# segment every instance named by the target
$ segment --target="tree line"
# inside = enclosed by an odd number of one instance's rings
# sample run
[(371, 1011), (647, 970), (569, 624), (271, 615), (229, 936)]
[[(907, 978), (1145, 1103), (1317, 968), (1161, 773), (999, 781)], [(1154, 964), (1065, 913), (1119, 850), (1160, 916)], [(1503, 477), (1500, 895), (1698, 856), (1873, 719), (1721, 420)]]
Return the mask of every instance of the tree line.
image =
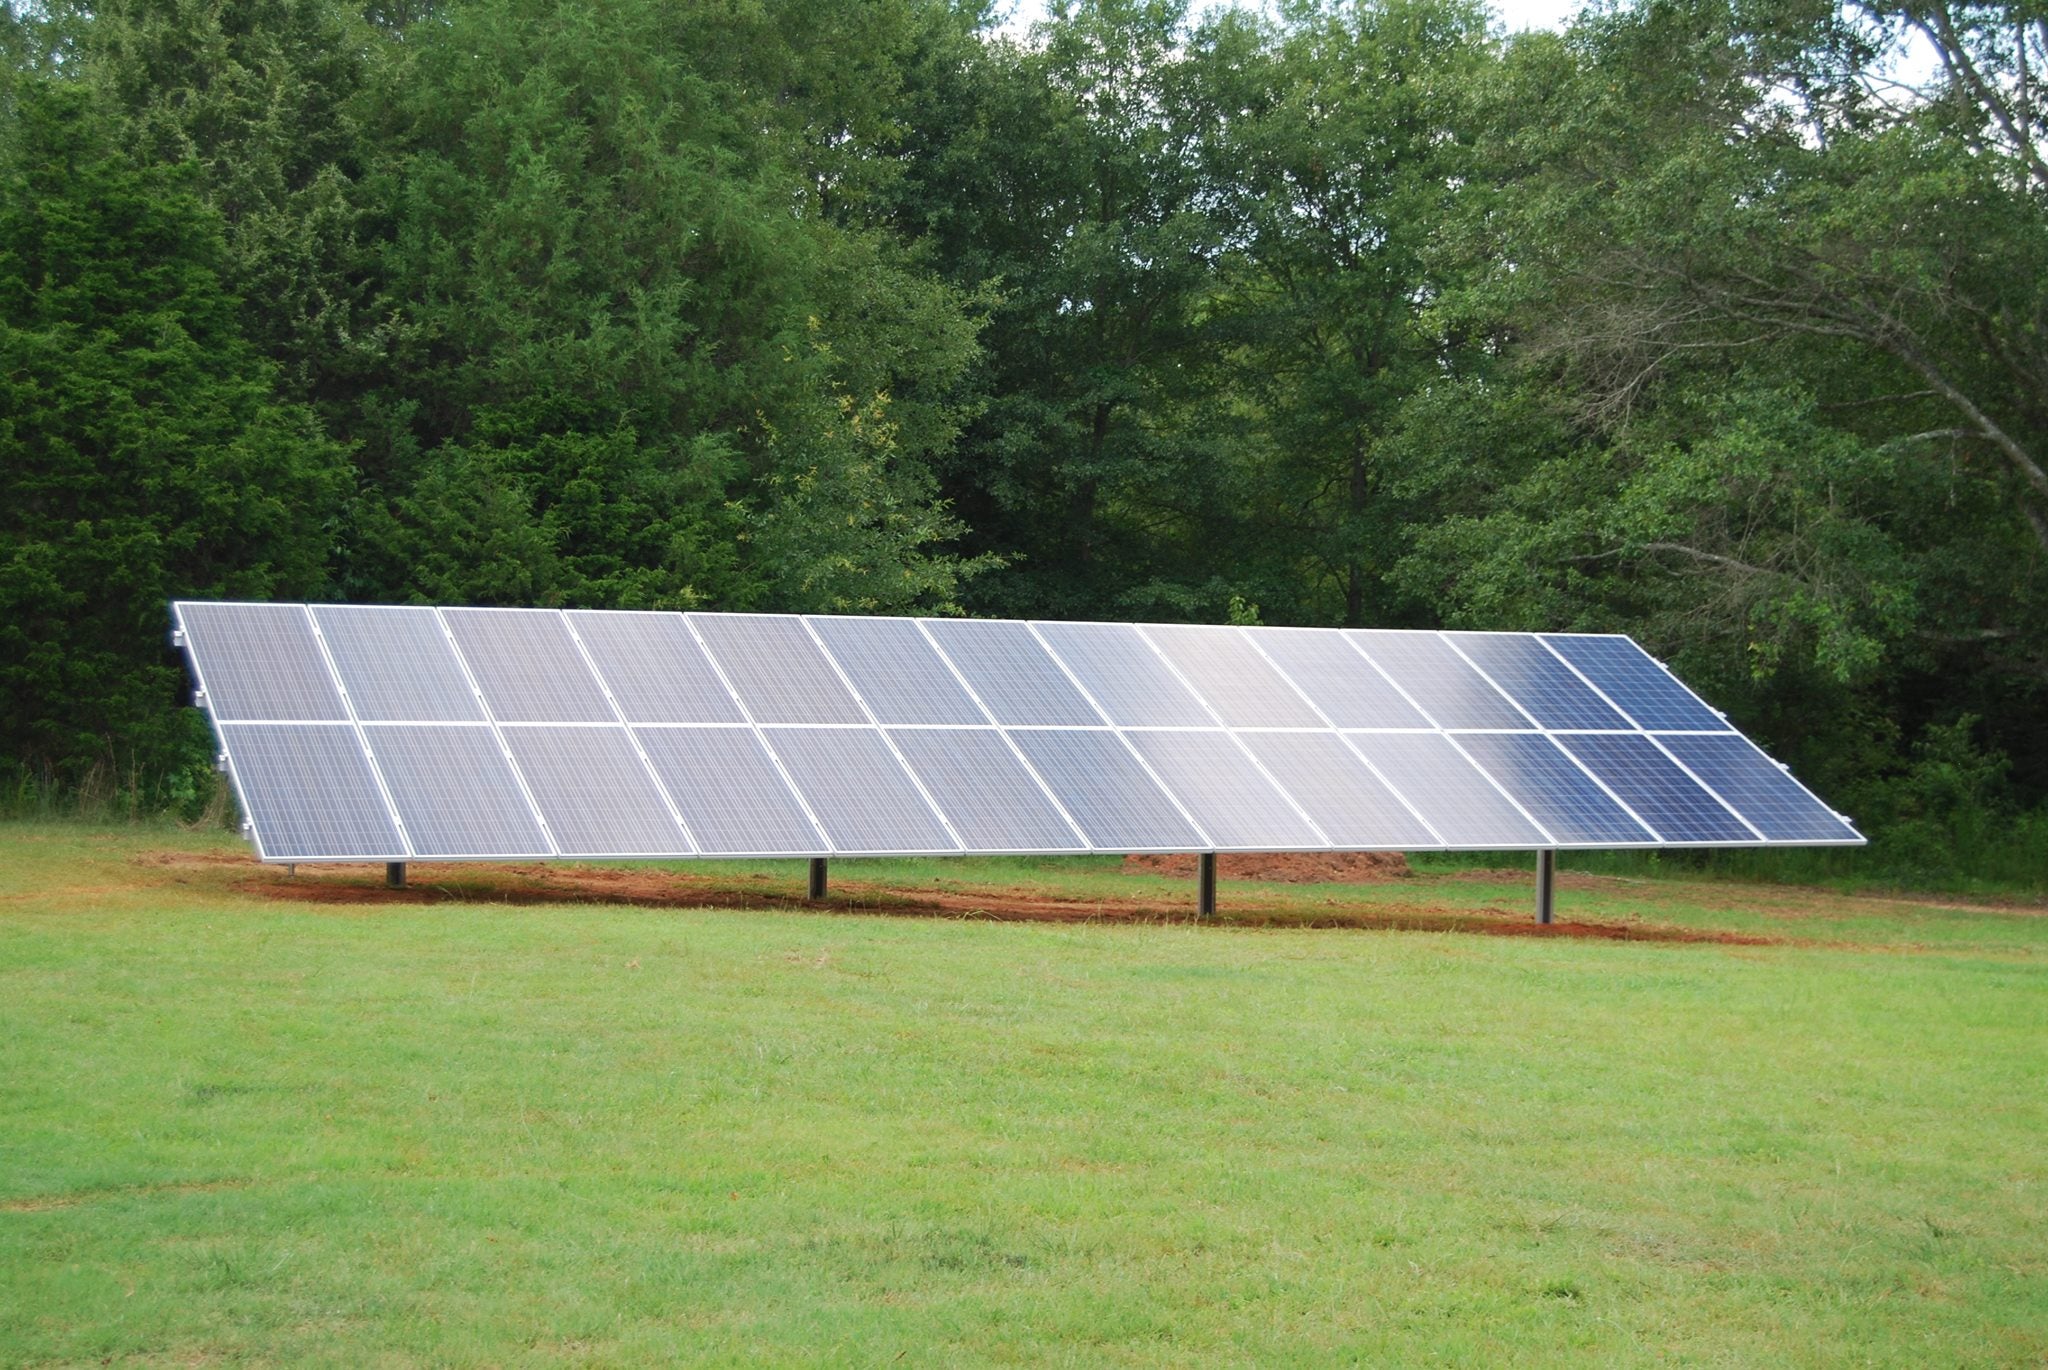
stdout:
[(19, 792), (53, 793), (113, 774), (150, 805), (191, 803), (211, 751), (164, 636), (175, 595), (1630, 631), (1880, 836), (1874, 866), (1903, 873), (2024, 869), (2048, 837), (2048, 159), (2048, 23), (2017, 4), (1647, 0), (1590, 11), (1561, 33), (1510, 34), (1468, 0), (1389, 0), (1190, 12), (1179, 0), (1085, 0), (1009, 36), (980, 0), (36, 0), (0, 11), (0, 649), (7, 756)]

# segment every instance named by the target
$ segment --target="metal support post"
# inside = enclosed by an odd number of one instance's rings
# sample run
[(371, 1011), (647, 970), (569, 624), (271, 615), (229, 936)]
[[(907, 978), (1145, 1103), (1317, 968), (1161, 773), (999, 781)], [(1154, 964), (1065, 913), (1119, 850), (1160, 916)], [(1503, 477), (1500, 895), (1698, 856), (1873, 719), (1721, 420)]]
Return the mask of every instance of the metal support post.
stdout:
[(827, 894), (827, 858), (811, 858), (809, 864), (808, 897), (813, 900), (823, 900)]
[(1216, 911), (1217, 858), (1214, 852), (1205, 852), (1198, 855), (1198, 916), (1202, 918), (1213, 917)]
[(1539, 924), (1550, 925), (1554, 920), (1554, 884), (1556, 852), (1552, 849), (1542, 849), (1537, 852), (1536, 899), (1536, 919)]
[(387, 862), (386, 867), (386, 883), (389, 888), (403, 888), (406, 883), (406, 862)]

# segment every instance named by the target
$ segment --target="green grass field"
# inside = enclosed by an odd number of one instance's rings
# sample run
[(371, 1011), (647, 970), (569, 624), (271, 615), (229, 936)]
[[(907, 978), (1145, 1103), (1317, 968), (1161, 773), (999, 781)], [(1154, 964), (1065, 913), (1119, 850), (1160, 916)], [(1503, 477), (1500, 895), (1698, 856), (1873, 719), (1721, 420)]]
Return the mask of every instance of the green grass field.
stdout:
[[(1054, 923), (789, 910), (475, 903), (320, 904), (254, 875), (220, 834), (50, 825), (0, 827), (0, 1363), (1128, 1365), (1375, 1364), (2041, 1365), (2048, 1356), (2048, 913), (1739, 886), (1596, 881), (1560, 892), (1566, 916), (1772, 937), (1766, 946), (1138, 922)], [(1059, 890), (1076, 899), (1185, 901), (1184, 887), (1083, 862), (835, 867), (858, 904), (894, 888)], [(1377, 906), (1521, 917), (1525, 884), (1444, 872), (1369, 888), (1224, 888), (1225, 903), (1314, 917)], [(798, 882), (794, 871), (722, 869), (735, 901)]]

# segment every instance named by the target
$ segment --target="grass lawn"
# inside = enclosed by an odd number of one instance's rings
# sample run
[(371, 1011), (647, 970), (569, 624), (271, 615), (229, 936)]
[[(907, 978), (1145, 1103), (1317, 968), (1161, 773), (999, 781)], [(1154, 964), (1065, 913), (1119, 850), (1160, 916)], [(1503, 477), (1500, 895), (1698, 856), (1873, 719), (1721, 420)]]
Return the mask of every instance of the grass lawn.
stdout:
[[(1030, 922), (747, 909), (472, 903), (331, 905), (252, 883), (231, 838), (158, 829), (0, 825), (0, 1362), (1063, 1364), (1394, 1364), (2040, 1365), (2048, 1355), (2048, 913), (1725, 885), (1606, 880), (1560, 891), (1565, 914), (1771, 936), (1768, 946), (1511, 938), (1456, 933)], [(845, 888), (1035, 886), (1084, 898), (1186, 900), (1183, 885), (1078, 862), (835, 865)], [(1525, 912), (1526, 883), (1444, 873), (1368, 888), (1224, 888), (1224, 900), (1314, 916), (1365, 904)], [(798, 875), (723, 868), (736, 897)]]

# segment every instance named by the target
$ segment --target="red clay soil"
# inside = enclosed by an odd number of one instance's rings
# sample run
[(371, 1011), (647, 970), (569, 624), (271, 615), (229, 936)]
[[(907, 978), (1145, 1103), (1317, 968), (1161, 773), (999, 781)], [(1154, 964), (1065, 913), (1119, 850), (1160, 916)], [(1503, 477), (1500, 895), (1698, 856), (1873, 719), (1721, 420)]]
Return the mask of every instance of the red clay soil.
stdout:
[[(396, 890), (383, 884), (381, 867), (306, 865), (289, 875), (283, 867), (255, 865), (242, 858), (211, 855), (153, 854), (138, 859), (141, 864), (217, 869), (224, 864), (243, 865), (247, 874), (231, 875), (226, 887), (235, 893), (263, 899), (341, 907), (465, 903), (515, 905), (597, 904), (658, 908), (766, 908), (854, 914), (1011, 921), (1153, 924), (1194, 922), (1192, 900), (1162, 900), (1155, 895), (1101, 899), (1059, 897), (1021, 888), (966, 891), (918, 888), (899, 889), (862, 882), (837, 880), (832, 898), (814, 902), (803, 897), (800, 886), (765, 875), (744, 879), (701, 877), (661, 870), (529, 864), (412, 865), (409, 884)], [(1507, 915), (1431, 903), (1315, 909), (1258, 902), (1255, 891), (1247, 890), (1213, 922), (1230, 927), (1337, 928), (1466, 932), (1502, 936), (1750, 945), (1770, 945), (1783, 939), (1649, 924), (1567, 921), (1540, 927), (1523, 914)]]
[[(1218, 879), (1302, 883), (1364, 884), (1411, 877), (1413, 873), (1403, 853), (1383, 852), (1298, 852), (1290, 853), (1225, 853), (1218, 856)], [(1127, 872), (1194, 879), (1198, 858), (1191, 853), (1179, 854), (1137, 854), (1124, 857), (1123, 869)]]

